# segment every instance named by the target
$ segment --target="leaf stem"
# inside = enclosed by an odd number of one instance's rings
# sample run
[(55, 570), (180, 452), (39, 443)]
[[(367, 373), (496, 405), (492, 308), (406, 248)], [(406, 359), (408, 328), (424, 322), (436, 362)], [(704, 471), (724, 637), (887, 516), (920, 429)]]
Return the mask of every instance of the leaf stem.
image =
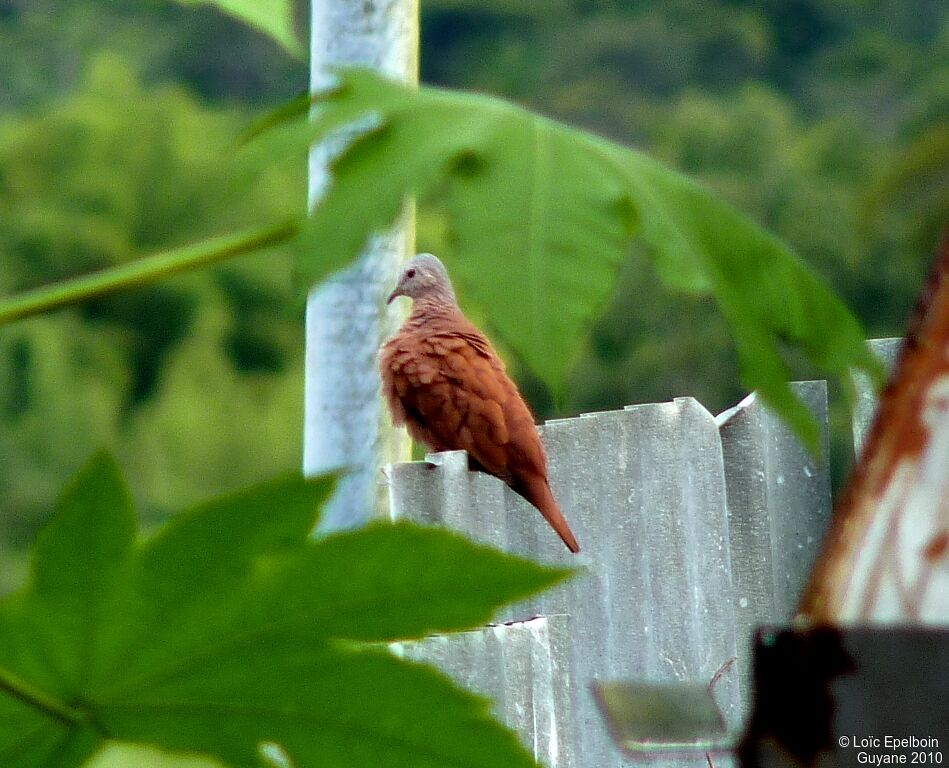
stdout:
[(38, 288), (0, 301), (0, 325), (121, 290), (135, 287), (185, 271), (202, 267), (261, 248), (285, 242), (298, 233), (300, 225), (296, 219), (278, 225), (220, 237), (143, 257), (132, 262)]
[(47, 715), (68, 725), (84, 722), (87, 718), (85, 713), (58, 700), (51, 695), (33, 686), (6, 669), (0, 667), (0, 691), (5, 692), (27, 705), (42, 712)]

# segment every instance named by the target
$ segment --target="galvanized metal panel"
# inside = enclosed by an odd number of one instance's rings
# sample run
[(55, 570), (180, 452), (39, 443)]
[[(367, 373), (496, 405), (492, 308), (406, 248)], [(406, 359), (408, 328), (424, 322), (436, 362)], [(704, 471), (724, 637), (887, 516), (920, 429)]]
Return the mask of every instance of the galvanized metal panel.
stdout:
[[(507, 617), (526, 618), (539, 614), (565, 613), (571, 616), (570, 658), (577, 685), (572, 694), (577, 750), (586, 766), (619, 766), (623, 759), (612, 744), (589, 691), (589, 683), (597, 679), (685, 680), (706, 682), (737, 652), (723, 461), (718, 429), (713, 417), (692, 398), (549, 422), (541, 430), (549, 453), (552, 487), (584, 551), (579, 557), (572, 556), (533, 508), (492, 476), (468, 472), (464, 454), (453, 452), (429, 457), (429, 462), (393, 467), (391, 495), (394, 514), (424, 522), (445, 524), (506, 550), (550, 562), (584, 566), (583, 575), (509, 612)], [(739, 687), (734, 676), (726, 673), (716, 686), (716, 696), (729, 723), (736, 726), (740, 718)]]
[[(859, 456), (868, 431), (876, 413), (878, 400), (877, 393), (869, 377), (861, 372), (856, 372), (853, 377), (856, 393), (856, 399), (853, 407), (852, 418), (852, 426), (855, 455)], [(869, 340), (868, 344), (872, 350), (881, 361), (888, 371), (892, 371), (903, 342), (901, 337)]]
[(495, 712), (499, 719), (518, 733), (525, 746), (538, 761), (549, 768), (575, 768), (577, 762), (573, 748), (573, 725), (570, 714), (570, 696), (572, 687), (568, 654), (569, 617), (561, 615), (535, 618), (524, 622), (488, 626), (483, 629), (449, 636), (435, 636), (414, 642), (392, 644), (393, 651), (407, 658), (434, 664), (462, 686), (495, 701)]
[[(575, 612), (576, 660), (588, 680), (633, 677), (643, 680), (708, 680), (735, 652), (733, 607), (720, 597), (731, 593), (724, 478), (720, 442), (712, 416), (692, 398), (682, 398), (670, 403), (645, 405), (546, 424), (544, 432), (550, 451), (553, 483), (590, 562), (589, 574), (541, 597), (536, 606), (542, 610), (569, 609)], [(735, 707), (738, 693), (726, 679), (719, 693), (727, 717)], [(592, 701), (584, 690), (585, 712)]]
[(780, 624), (790, 620), (816, 557), (831, 515), (831, 491), (828, 465), (829, 443), (827, 428), (827, 389), (825, 381), (793, 382), (792, 389), (813, 411), (822, 429), (822, 458), (813, 457), (790, 430), (753, 394), (717, 417), (722, 441), (728, 497), (730, 543), (735, 591), (734, 596), (739, 640), (738, 675), (750, 686), (752, 632), (760, 624)]

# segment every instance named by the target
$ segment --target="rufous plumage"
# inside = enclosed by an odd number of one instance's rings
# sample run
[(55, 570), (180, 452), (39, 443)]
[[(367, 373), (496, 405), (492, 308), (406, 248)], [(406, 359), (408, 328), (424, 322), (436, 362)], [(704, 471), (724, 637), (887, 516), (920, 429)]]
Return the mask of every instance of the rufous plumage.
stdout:
[(446, 268), (434, 255), (421, 253), (406, 263), (388, 302), (402, 295), (413, 299), (412, 312), (400, 329), (383, 347), (379, 358), (384, 392), (395, 425), (404, 424), (413, 438), (435, 452), (464, 449), (472, 466), (498, 477), (538, 509), (572, 553), (580, 548), (549, 487), (546, 453), (530, 411), (488, 339), (461, 312)]

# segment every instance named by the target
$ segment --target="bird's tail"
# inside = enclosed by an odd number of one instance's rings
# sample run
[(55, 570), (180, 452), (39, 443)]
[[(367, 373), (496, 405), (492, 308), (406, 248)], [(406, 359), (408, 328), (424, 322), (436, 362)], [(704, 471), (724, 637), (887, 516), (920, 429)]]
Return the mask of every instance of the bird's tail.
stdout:
[(522, 483), (522, 495), (538, 509), (571, 552), (576, 553), (580, 552), (580, 547), (550, 489), (548, 481), (542, 477), (536, 477)]

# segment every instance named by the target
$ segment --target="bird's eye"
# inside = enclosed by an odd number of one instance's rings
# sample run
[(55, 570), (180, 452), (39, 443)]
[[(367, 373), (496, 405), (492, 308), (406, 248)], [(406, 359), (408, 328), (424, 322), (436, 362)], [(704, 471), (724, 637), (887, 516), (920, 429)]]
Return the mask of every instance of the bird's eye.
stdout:
[(406, 273), (406, 277), (410, 279), (415, 277), (416, 273), (416, 269), (414, 268), (410, 268)]

